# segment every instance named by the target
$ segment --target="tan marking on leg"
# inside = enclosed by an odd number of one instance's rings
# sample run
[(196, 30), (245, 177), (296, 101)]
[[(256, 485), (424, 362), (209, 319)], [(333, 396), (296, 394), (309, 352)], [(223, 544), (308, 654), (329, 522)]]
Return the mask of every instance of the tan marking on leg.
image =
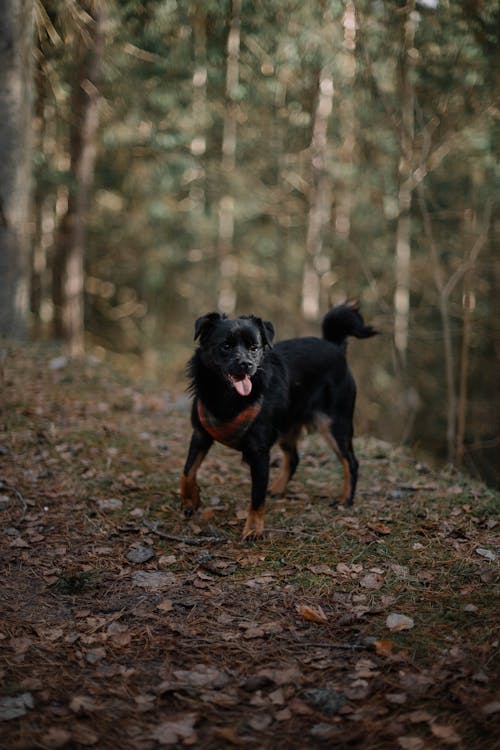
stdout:
[(351, 488), (351, 475), (348, 461), (343, 457), (339, 457), (342, 465), (343, 471), (343, 489), (342, 496), (339, 500), (345, 504), (348, 500), (350, 496)]
[(332, 421), (324, 415), (317, 415), (314, 423), (319, 432), (337, 456), (342, 466), (343, 472), (343, 488), (340, 502), (345, 503), (347, 502), (350, 496), (351, 486), (351, 474), (348, 461), (342, 454), (334, 437), (331, 432), (331, 427)]
[(265, 510), (263, 505), (256, 512), (250, 505), (248, 512), (247, 517), (242, 536), (243, 539), (263, 537), (264, 529), (264, 520)]
[(288, 453), (283, 451), (283, 460), (280, 473), (273, 483), (270, 489), (270, 495), (280, 495), (284, 493), (291, 475), (291, 470), (290, 457)]
[(199, 507), (201, 502), (200, 497), (200, 489), (196, 480), (197, 473), (206, 455), (206, 452), (200, 452), (190, 469), (187, 475), (183, 474), (181, 477), (180, 488), (180, 493), (181, 507), (183, 511), (190, 510), (194, 511)]

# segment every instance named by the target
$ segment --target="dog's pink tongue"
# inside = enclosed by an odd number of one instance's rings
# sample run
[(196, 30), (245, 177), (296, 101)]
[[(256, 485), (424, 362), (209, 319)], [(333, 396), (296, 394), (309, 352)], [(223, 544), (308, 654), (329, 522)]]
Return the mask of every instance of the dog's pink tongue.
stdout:
[(248, 396), (252, 389), (252, 383), (248, 375), (245, 375), (243, 379), (239, 380), (233, 379), (233, 384), (239, 395), (244, 396)]

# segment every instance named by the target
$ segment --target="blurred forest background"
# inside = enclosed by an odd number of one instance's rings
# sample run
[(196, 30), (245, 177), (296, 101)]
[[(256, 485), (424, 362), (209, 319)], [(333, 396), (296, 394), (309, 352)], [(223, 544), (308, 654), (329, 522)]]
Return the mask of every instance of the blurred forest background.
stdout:
[(63, 341), (70, 354), (91, 353), (181, 389), (184, 365), (192, 350), (193, 320), (205, 311), (252, 312), (273, 320), (279, 338), (319, 332), (319, 321), (330, 305), (352, 297), (360, 300), (365, 319), (384, 332), (376, 341), (350, 344), (350, 360), (360, 388), (357, 429), (464, 467), (493, 484), (498, 482), (499, 264), (496, 250), (500, 224), (498, 208), (499, 50), (500, 6), (499, 0), (320, 0), (310, 3), (288, 0), (6, 0), (1, 5), (0, 96), (0, 336)]

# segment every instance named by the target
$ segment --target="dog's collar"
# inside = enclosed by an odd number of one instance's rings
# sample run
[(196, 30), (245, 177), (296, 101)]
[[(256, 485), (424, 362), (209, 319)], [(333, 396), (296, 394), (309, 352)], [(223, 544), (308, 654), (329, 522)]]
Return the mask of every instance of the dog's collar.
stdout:
[(197, 404), (197, 413), (202, 426), (215, 440), (229, 447), (238, 449), (244, 436), (260, 412), (262, 406), (263, 396), (239, 413), (231, 421), (223, 421), (214, 416), (198, 398)]

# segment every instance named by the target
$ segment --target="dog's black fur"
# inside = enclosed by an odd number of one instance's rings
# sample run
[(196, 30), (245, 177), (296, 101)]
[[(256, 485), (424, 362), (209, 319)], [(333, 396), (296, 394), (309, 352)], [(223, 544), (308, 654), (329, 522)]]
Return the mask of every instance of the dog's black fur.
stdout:
[(232, 320), (218, 313), (210, 313), (199, 318), (195, 325), (195, 340), (199, 340), (199, 346), (189, 364), (190, 388), (193, 397), (192, 420), (193, 432), (181, 483), (181, 504), (187, 517), (201, 504), (196, 473), (215, 439), (241, 451), (244, 461), (250, 465), (252, 484), (251, 499), (243, 537), (262, 535), (264, 528), (264, 504), (268, 486), (270, 450), (277, 439), (285, 456), (281, 473), (271, 488), (271, 494), (283, 493), (299, 462), (297, 442), (303, 427), (319, 429), (338, 457), (344, 469), (344, 486), (341, 500), (348, 506), (353, 503), (358, 473), (358, 463), (353, 450), (353, 417), (356, 393), (355, 383), (346, 361), (346, 337), (368, 338), (378, 333), (370, 326), (366, 326), (355, 303), (336, 306), (326, 314), (322, 324), (323, 338), (309, 337), (286, 340), (273, 345), (274, 326), (254, 316), (242, 316)]

